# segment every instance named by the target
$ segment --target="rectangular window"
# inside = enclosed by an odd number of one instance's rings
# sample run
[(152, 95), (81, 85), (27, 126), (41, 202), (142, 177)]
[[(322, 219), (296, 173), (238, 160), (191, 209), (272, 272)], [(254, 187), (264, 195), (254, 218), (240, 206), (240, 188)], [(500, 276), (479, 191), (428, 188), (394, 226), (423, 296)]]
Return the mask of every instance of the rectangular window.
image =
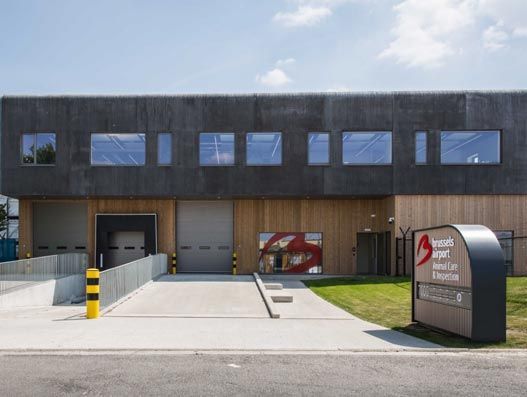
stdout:
[(158, 142), (157, 140), (158, 146), (157, 148), (158, 152), (158, 165), (170, 165), (172, 162), (172, 133), (159, 133), (158, 136)]
[(91, 133), (91, 165), (139, 166), (145, 165), (145, 133)]
[(344, 132), (342, 140), (343, 144), (343, 164), (374, 165), (391, 164), (392, 160), (392, 136), (390, 131), (360, 131), (358, 132)]
[(441, 131), (441, 164), (499, 164), (501, 160), (500, 149), (500, 131)]
[(415, 134), (415, 164), (427, 164), (427, 131), (417, 131)]
[(329, 133), (308, 133), (308, 165), (325, 165), (329, 164)]
[(200, 165), (205, 166), (211, 166), (234, 165), (235, 161), (235, 133), (200, 133), (199, 138), (199, 147)]
[(22, 164), (51, 165), (55, 164), (56, 158), (56, 137), (55, 133), (24, 133), (22, 137)]
[(282, 138), (280, 132), (252, 132), (247, 134), (246, 142), (247, 146), (246, 149), (247, 165), (282, 165)]

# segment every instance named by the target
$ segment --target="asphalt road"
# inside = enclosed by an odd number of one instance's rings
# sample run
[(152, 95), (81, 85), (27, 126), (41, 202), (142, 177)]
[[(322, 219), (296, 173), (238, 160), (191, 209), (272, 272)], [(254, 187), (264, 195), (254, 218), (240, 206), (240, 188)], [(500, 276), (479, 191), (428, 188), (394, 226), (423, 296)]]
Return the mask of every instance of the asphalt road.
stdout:
[(117, 396), (154, 395), (331, 395), (444, 395), (483, 396), (490, 395), (525, 396), (527, 389), (527, 353), (513, 354), (473, 354), (457, 353), (447, 354), (391, 353), (356, 353), (340, 355), (227, 355), (222, 354), (188, 355), (175, 354), (163, 355), (139, 354), (91, 355), (0, 355), (0, 395), (7, 396), (113, 395)]

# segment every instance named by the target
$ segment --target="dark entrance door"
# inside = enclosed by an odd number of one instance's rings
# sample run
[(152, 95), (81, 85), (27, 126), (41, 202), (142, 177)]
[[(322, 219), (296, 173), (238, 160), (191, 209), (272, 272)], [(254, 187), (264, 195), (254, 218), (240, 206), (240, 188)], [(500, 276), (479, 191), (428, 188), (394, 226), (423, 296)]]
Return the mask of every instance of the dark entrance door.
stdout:
[(357, 274), (372, 274), (383, 275), (387, 274), (388, 265), (390, 256), (390, 232), (384, 232), (380, 233), (357, 233)]

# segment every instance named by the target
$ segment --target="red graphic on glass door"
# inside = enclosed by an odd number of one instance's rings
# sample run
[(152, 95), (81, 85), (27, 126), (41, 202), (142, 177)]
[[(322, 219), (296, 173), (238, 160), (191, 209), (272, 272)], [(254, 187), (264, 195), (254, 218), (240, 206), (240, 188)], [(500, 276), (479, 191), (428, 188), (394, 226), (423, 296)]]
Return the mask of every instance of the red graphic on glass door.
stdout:
[[(259, 261), (260, 263), (265, 254), (272, 253), (301, 253), (305, 254), (306, 260), (303, 262), (283, 270), (284, 272), (295, 273), (304, 273), (313, 268), (321, 265), (322, 253), (321, 247), (312, 243), (306, 241), (306, 233), (281, 232), (272, 234), (270, 238), (265, 243), (260, 252)], [(292, 239), (286, 243), (292, 236)], [(279, 247), (277, 251), (277, 246)]]

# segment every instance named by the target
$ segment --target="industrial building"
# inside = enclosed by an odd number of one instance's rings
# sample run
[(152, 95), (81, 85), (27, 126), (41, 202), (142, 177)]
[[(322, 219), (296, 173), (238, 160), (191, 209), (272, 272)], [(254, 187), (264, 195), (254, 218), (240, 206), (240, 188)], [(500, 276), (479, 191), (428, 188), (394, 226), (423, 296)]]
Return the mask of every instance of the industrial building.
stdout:
[(93, 264), (101, 268), (112, 267), (156, 252), (177, 253), (177, 272), (231, 272), (233, 252), (237, 254), (238, 273), (398, 274), (403, 232), (450, 223), (476, 223), (488, 226), (503, 239), (509, 274), (527, 274), (523, 235), (527, 236), (527, 91), (509, 92), (429, 92), (141, 96), (8, 96), (1, 98), (1, 156), (0, 193), (19, 200), (19, 257), (87, 251)]

